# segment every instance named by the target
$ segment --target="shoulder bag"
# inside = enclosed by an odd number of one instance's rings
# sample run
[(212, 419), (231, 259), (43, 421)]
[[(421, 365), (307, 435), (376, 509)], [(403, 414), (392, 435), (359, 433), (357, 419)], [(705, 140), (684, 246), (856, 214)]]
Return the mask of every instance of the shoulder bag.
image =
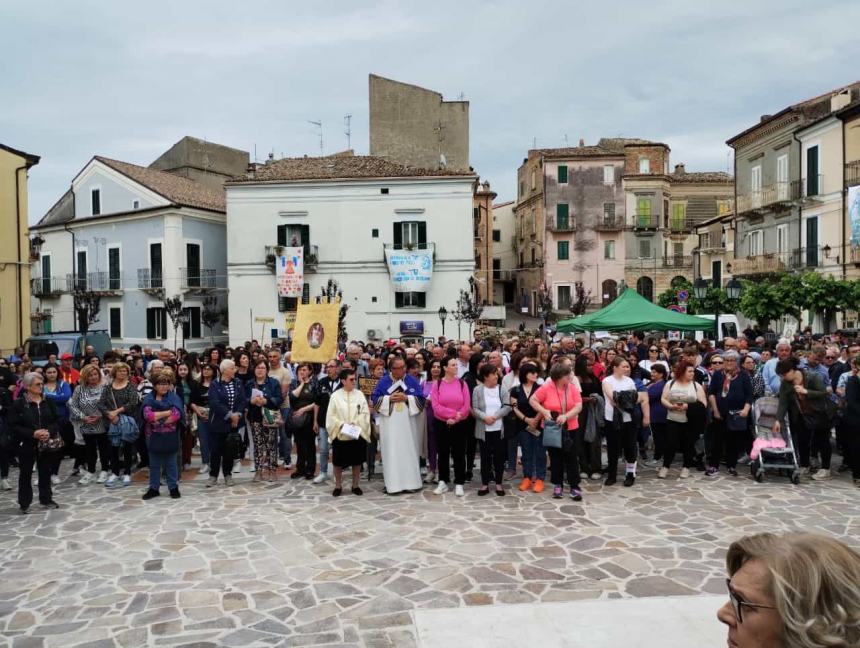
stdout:
[[(62, 450), (65, 445), (64, 441), (59, 433), (55, 431), (56, 432), (51, 433), (48, 439), (43, 441), (39, 441), (37, 446), (38, 452), (54, 452)], [(38, 425), (37, 429), (42, 429), (41, 414), (41, 404), (37, 404), (36, 411), (37, 409)], [(47, 400), (43, 402), (47, 404)]]
[[(563, 448), (563, 427), (553, 420), (547, 420), (544, 422), (543, 437), (543, 446), (547, 448)], [(567, 401), (566, 396), (567, 388), (562, 397), (562, 408), (565, 413), (567, 410)]]

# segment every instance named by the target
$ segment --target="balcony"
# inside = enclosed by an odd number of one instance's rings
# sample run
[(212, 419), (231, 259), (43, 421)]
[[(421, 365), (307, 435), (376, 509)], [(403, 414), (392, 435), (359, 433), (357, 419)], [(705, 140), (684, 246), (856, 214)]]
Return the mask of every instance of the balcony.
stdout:
[(70, 292), (90, 292), (108, 295), (121, 293), (122, 289), (122, 274), (112, 274), (105, 271), (74, 275), (66, 274), (66, 283)]
[(180, 268), (180, 286), (183, 291), (200, 292), (209, 292), (217, 288), (215, 269), (185, 268)]
[(845, 186), (847, 187), (860, 184), (860, 160), (850, 162), (846, 163), (844, 171), (845, 175)]
[(821, 197), (824, 192), (824, 176), (821, 174), (809, 176), (799, 181), (803, 200), (811, 202), (821, 200)]
[(739, 276), (764, 274), (784, 272), (791, 270), (795, 266), (796, 256), (793, 252), (776, 252), (774, 253), (761, 254), (744, 257), (735, 258), (732, 264), (732, 273)]
[(774, 207), (783, 207), (788, 206), (801, 197), (802, 193), (801, 181), (796, 180), (790, 182), (784, 181), (765, 186), (748, 194), (738, 195), (738, 214), (753, 213), (763, 213)]
[(503, 270), (497, 269), (493, 271), (493, 280), (503, 282), (510, 281), (514, 281), (516, 276), (516, 271), (512, 270)]
[(573, 221), (561, 219), (562, 220), (547, 220), (547, 229), (552, 232), (562, 234), (575, 232), (577, 229), (577, 225)]
[(660, 215), (638, 210), (632, 219), (631, 229), (640, 231), (645, 230), (655, 230), (659, 227), (660, 219)]
[(691, 233), (695, 226), (696, 222), (694, 219), (686, 217), (670, 217), (668, 223), (667, 229), (672, 233)]
[(161, 269), (157, 269), (153, 271), (148, 268), (139, 268), (137, 271), (138, 285), (138, 289), (148, 293), (160, 295), (164, 293), (163, 275)]
[(31, 278), (31, 292), (33, 296), (41, 298), (56, 297), (68, 291), (68, 281), (58, 277), (46, 277), (42, 278)]
[(615, 217), (605, 216), (599, 220), (595, 228), (597, 231), (610, 232), (620, 231), (624, 229), (624, 219), (621, 217)]
[[(317, 245), (305, 246), (304, 268), (304, 272), (315, 272), (319, 262), (319, 253)], [(266, 245), (264, 253), (265, 255), (265, 264), (270, 270), (274, 271), (276, 266), (276, 260), (283, 252), (285, 246), (271, 245)]]
[(663, 257), (663, 268), (691, 268), (693, 264), (691, 255), (669, 255)]

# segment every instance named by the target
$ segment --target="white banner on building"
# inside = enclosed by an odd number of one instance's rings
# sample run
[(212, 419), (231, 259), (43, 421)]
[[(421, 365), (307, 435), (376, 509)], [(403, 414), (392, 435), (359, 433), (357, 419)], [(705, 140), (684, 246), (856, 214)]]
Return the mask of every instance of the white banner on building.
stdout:
[(302, 297), (303, 285), (304, 281), (303, 274), (303, 257), (304, 251), (302, 247), (283, 247), (281, 256), (277, 257), (276, 264), (277, 268), (276, 273), (278, 292), (278, 297), (291, 297), (293, 298)]
[(851, 229), (851, 245), (855, 248), (860, 246), (860, 185), (856, 185), (848, 188), (847, 197), (847, 203), (850, 227)]
[(385, 253), (392, 284), (395, 292), (426, 292), (432, 279), (433, 261), (433, 250), (397, 250), (386, 248)]

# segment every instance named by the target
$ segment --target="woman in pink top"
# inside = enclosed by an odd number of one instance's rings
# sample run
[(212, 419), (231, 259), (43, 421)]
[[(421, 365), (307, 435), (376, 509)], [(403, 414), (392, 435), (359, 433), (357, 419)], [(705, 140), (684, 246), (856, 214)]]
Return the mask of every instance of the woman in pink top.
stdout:
[(444, 361), (442, 378), (433, 382), (430, 394), (430, 398), (433, 408), (438, 458), (438, 468), (439, 484), (433, 493), (441, 495), (449, 490), (447, 485), (450, 480), (450, 456), (453, 449), (455, 480), (455, 492), (459, 497), (464, 494), (466, 442), (470, 416), (471, 400), (467, 384), (457, 376), (458, 370), (458, 362), (456, 358), (450, 358)]
[(571, 368), (565, 363), (556, 363), (550, 368), (549, 380), (542, 385), (530, 399), (530, 404), (546, 420), (554, 421), (563, 428), (561, 448), (548, 448), (551, 464), (551, 480), (553, 484), (553, 498), (561, 498), (563, 493), (564, 470), (566, 471), (570, 488), (570, 497), (575, 501), (582, 501), (582, 493), (579, 486), (580, 481), (578, 459), (574, 442), (574, 432), (578, 427), (578, 415), (582, 409), (582, 395), (576, 384), (571, 382)]

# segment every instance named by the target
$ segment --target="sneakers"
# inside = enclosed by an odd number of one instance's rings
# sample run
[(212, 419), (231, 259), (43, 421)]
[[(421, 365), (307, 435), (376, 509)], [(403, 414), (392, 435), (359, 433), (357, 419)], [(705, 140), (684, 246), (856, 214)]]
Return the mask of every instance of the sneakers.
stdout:
[(660, 460), (656, 459), (652, 459), (648, 460), (645, 460), (643, 464), (649, 467), (653, 467), (657, 466), (660, 462)]
[(198, 474), (207, 474), (209, 471), (209, 465), (207, 464), (202, 464), (198, 472)]
[(327, 474), (323, 472), (320, 472), (312, 481), (313, 484), (319, 484), (324, 483), (327, 479)]
[(241, 461), (237, 459), (236, 461), (235, 459), (233, 465), (231, 473), (240, 473), (241, 471), (242, 466)]
[(51, 477), (51, 481), (52, 485), (58, 485), (62, 482), (58, 475), (52, 475)]
[(634, 485), (635, 481), (635, 474), (628, 472), (625, 477), (623, 484), (624, 487), (630, 487)]
[(128, 486), (131, 484), (131, 476), (127, 474), (122, 477), (122, 485), (123, 487)]
[(216, 485), (217, 483), (217, 477), (214, 477), (210, 476), (207, 480), (206, 484), (206, 488), (210, 488)]
[(112, 473), (110, 473), (108, 477), (104, 483), (105, 487), (110, 488), (114, 486), (115, 485), (117, 481), (117, 476)]
[(598, 472), (594, 472), (596, 473), (591, 474), (591, 479), (596, 481), (602, 479), (602, 474)]
[(799, 472), (800, 476), (805, 476), (809, 475), (810, 471), (810, 467), (800, 467)]
[(464, 495), (464, 489), (463, 485), (455, 485), (455, 495), (458, 497), (463, 497)]
[(582, 492), (579, 488), (571, 487), (570, 492), (570, 498), (575, 501), (582, 501), (583, 497), (582, 496)]
[(182, 496), (178, 488), (172, 488), (174, 489), (170, 489), (169, 493), (171, 498), (174, 499), (178, 499)]
[(680, 479), (686, 479), (690, 477), (690, 472), (689, 468), (685, 467), (680, 471)]
[(811, 476), (811, 479), (818, 481), (823, 481), (831, 479), (831, 471), (828, 469), (819, 469), (816, 473)]
[(423, 480), (424, 483), (432, 483), (436, 481), (437, 477), (436, 478), (436, 473), (431, 470), (426, 473), (426, 474)]
[(144, 494), (142, 497), (143, 500), (149, 500), (154, 498), (160, 496), (160, 492), (157, 490), (152, 489), (148, 489)]
[(584, 472), (580, 472), (579, 476), (581, 480), (589, 479), (588, 478), (588, 474)]
[(533, 490), (535, 493), (539, 493), (543, 492), (544, 488), (544, 480), (540, 479), (536, 479), (534, 482), (533, 486)]
[(658, 480), (659, 479), (666, 479), (666, 478), (668, 474), (668, 468), (664, 467), (660, 467), (657, 473)]
[(86, 485), (90, 484), (93, 480), (94, 474), (89, 472), (85, 470), (81, 470), (81, 474), (82, 476), (78, 482), (79, 485)]
[(433, 493), (437, 495), (441, 495), (448, 492), (449, 489), (445, 481), (440, 480), (437, 486), (434, 490)]
[(730, 476), (737, 477), (738, 475), (738, 473), (736, 469), (734, 468), (729, 468), (728, 467), (727, 472)]
[(105, 483), (108, 477), (108, 473), (106, 471), (102, 470), (103, 471), (100, 471), (96, 480), (96, 482), (100, 484)]
[(604, 482), (605, 487), (606, 486), (611, 486), (616, 484), (617, 482), (617, 475), (613, 472), (609, 474)]
[(561, 485), (556, 485), (553, 487), (552, 498), (557, 499), (561, 499), (563, 494), (563, 489)]
[(230, 475), (229, 475), (224, 478), (225, 485), (229, 487), (231, 487), (235, 485), (234, 478)]
[(748, 465), (752, 462), (748, 454), (744, 454), (739, 460), (738, 458), (738, 464), (741, 465)]
[(43, 508), (51, 510), (60, 508), (59, 507), (59, 506), (55, 501), (51, 500), (50, 501), (42, 505)]
[(0, 480), (0, 490), (7, 491), (11, 490), (12, 488), (9, 479), (3, 478), (5, 479)]
[(531, 488), (532, 484), (532, 480), (528, 477), (524, 477), (519, 486), (518, 489), (523, 492), (527, 491)]
[(705, 475), (708, 477), (713, 477), (717, 476), (719, 471), (716, 467), (710, 466), (706, 469)]

